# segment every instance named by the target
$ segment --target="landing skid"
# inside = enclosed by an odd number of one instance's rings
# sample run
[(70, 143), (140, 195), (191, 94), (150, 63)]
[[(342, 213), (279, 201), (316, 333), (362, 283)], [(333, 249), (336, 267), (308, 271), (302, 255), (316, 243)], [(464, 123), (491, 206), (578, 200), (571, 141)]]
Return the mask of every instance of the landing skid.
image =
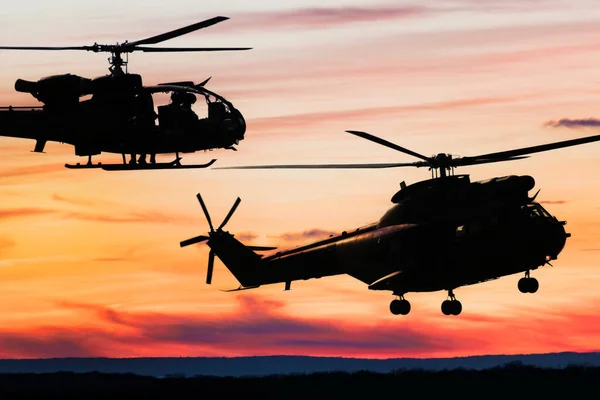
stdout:
[(106, 171), (115, 171), (138, 170), (147, 170), (170, 169), (193, 169), (206, 168), (215, 163), (217, 159), (213, 159), (207, 163), (203, 164), (182, 165), (180, 162), (181, 158), (180, 156), (171, 162), (161, 163), (141, 163), (130, 164), (126, 163), (106, 164), (99, 163), (95, 164), (90, 163), (84, 164), (77, 163), (76, 165), (69, 164), (65, 164), (65, 167), (71, 169), (81, 169), (100, 168)]

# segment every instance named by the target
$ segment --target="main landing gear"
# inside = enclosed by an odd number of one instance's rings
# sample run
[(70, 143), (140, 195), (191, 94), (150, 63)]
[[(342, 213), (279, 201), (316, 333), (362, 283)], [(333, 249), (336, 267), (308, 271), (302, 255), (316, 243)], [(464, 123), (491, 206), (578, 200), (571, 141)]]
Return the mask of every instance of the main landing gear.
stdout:
[(521, 293), (536, 293), (539, 287), (539, 282), (534, 278), (530, 277), (530, 271), (526, 271), (525, 273), (525, 277), (521, 278), (518, 282), (518, 288)]
[(462, 310), (462, 306), (461, 302), (456, 299), (452, 289), (448, 291), (448, 297), (450, 298), (442, 302), (441, 308), (443, 315), (459, 315)]
[[(453, 290), (448, 290), (448, 294), (449, 298), (442, 303), (441, 308), (443, 314), (448, 315), (459, 315), (462, 310), (462, 306), (461, 302), (456, 299)], [(406, 315), (411, 311), (411, 306), (408, 300), (404, 299), (404, 295), (399, 295), (399, 298), (394, 300), (390, 304), (390, 310), (392, 314), (397, 315)]]
[(401, 294), (400, 299), (396, 299), (391, 302), (390, 305), (390, 311), (395, 315), (406, 315), (410, 312), (411, 308), (411, 305)]

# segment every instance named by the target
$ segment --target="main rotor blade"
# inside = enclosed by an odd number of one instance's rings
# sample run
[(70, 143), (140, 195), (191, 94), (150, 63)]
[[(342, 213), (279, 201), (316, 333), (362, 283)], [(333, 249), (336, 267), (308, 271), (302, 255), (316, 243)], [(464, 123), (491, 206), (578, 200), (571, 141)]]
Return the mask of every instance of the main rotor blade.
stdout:
[(482, 164), (508, 161), (528, 158), (531, 156), (519, 156), (515, 157), (505, 157), (501, 158), (481, 159), (472, 159), (462, 158), (454, 159), (450, 162), (452, 167), (464, 166)]
[(512, 157), (546, 151), (593, 142), (600, 141), (600, 135), (595, 135), (582, 138), (563, 141), (546, 144), (511, 150), (468, 157), (464, 157), (463, 159), (473, 160), (476, 159), (508, 158), (512, 158)]
[(155, 44), (187, 34), (197, 30), (211, 26), (215, 24), (230, 19), (227, 17), (219, 16), (184, 27), (171, 31), (151, 37), (132, 42), (129, 42), (125, 44), (126, 47), (142, 45), (149, 44)]
[(224, 227), (231, 217), (240, 203), (241, 201), (242, 200), (238, 197), (236, 200), (236, 201), (229, 212), (226, 217), (218, 228), (218, 230), (222, 229)]
[(347, 132), (352, 134), (374, 142), (396, 150), (413, 156), (419, 158), (423, 160), (431, 163), (432, 159), (423, 155), (402, 147), (390, 142), (365, 132), (347, 130)]
[(245, 166), (221, 167), (217, 167), (212, 169), (355, 169), (378, 168), (383, 168), (406, 167), (410, 166), (419, 167), (427, 166), (430, 164), (423, 162), (416, 162), (414, 163), (381, 163), (359, 164), (323, 164), (277, 165), (267, 165)]
[(152, 47), (136, 46), (133, 50), (139, 50), (145, 52), (200, 52), (223, 51), (228, 51), (249, 50), (253, 48), (247, 47), (239, 47), (217, 48), (190, 48), (186, 47), (176, 48), (162, 48)]
[(93, 50), (94, 46), (54, 46), (50, 47), (38, 46), (0, 46), (0, 50), (86, 50), (88, 51)]
[(209, 225), (211, 232), (214, 231), (210, 216), (202, 198), (200, 194), (201, 193), (197, 193), (197, 196), (196, 196), (202, 208)]
[(180, 247), (184, 247), (190, 245), (202, 242), (209, 239), (209, 237), (201, 235), (196, 237), (185, 240), (181, 242), (180, 243)]
[(213, 250), (211, 249), (209, 253), (209, 258), (207, 272), (207, 277), (206, 282), (207, 284), (211, 284), (213, 272), (214, 264), (214, 260), (215, 254)]

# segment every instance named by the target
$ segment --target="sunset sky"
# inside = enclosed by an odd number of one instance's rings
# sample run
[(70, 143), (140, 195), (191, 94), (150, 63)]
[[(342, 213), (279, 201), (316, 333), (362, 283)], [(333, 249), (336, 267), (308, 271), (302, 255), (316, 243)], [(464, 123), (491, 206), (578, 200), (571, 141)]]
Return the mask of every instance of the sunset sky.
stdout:
[[(83, 356), (221, 356), (291, 354), (355, 357), (429, 357), (600, 350), (600, 143), (536, 154), (526, 160), (457, 169), (477, 180), (513, 174), (534, 176), (539, 201), (562, 221), (572, 236), (554, 265), (531, 273), (541, 282), (537, 294), (521, 294), (516, 287), (520, 274), (454, 291), (464, 308), (460, 317), (443, 316), (439, 308), (447, 293), (408, 293), (413, 311), (406, 317), (389, 313), (390, 292), (375, 292), (347, 275), (293, 283), (288, 293), (281, 284), (232, 294), (218, 290), (238, 287), (237, 281), (217, 259), (212, 285), (205, 285), (208, 246), (179, 247), (179, 241), (209, 231), (195, 194), (201, 192), (215, 224), (219, 224), (238, 196), (243, 200), (226, 228), (247, 244), (289, 247), (376, 221), (389, 207), (401, 180), (409, 184), (431, 177), (427, 169), (321, 170), (202, 170), (113, 172), (65, 169), (63, 164), (81, 162), (70, 145), (48, 143), (45, 154), (32, 153), (34, 141), (0, 137), (0, 358)], [(444, 151), (461, 157), (598, 134), (600, 112), (600, 4), (595, 0), (436, 0), (378, 2), (365, 0), (207, 1), (25, 0), (3, 4), (0, 10), (0, 45), (75, 46), (133, 41), (221, 15), (232, 19), (158, 46), (217, 46), (254, 47), (246, 52), (167, 54), (134, 53), (130, 57), (129, 72), (142, 74), (145, 84), (213, 77), (206, 87), (225, 96), (246, 116), (248, 131), (237, 152), (217, 151), (184, 155), (183, 163), (202, 163), (217, 157), (216, 166), (293, 163), (412, 162), (411, 157), (345, 133), (349, 129), (366, 131), (428, 156)], [(70, 72), (89, 78), (107, 74), (109, 54), (81, 52), (0, 52), (0, 105), (38, 105), (30, 95), (14, 92), (14, 81)], [(586, 124), (551, 124), (562, 119), (589, 119)], [(102, 154), (95, 161), (120, 161), (120, 155)]]

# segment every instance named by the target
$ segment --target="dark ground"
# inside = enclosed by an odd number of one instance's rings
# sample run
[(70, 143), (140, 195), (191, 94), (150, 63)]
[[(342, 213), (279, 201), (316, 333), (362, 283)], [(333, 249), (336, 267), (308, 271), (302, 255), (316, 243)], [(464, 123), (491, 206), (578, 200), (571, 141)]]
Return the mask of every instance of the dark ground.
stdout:
[(347, 399), (432, 398), (438, 396), (461, 399), (540, 398), (596, 398), (600, 381), (600, 367), (572, 366), (562, 369), (545, 369), (513, 363), (500, 367), (482, 370), (459, 369), (439, 371), (408, 370), (385, 374), (368, 372), (346, 373), (320, 373), (301, 375), (274, 375), (263, 377), (212, 377), (202, 376), (185, 378), (175, 377), (158, 378), (131, 374), (79, 373), (66, 372), (42, 374), (0, 374), (0, 399), (35, 395), (62, 399), (67, 395), (83, 398), (105, 398), (125, 395), (129, 398), (208, 398), (305, 399)]

